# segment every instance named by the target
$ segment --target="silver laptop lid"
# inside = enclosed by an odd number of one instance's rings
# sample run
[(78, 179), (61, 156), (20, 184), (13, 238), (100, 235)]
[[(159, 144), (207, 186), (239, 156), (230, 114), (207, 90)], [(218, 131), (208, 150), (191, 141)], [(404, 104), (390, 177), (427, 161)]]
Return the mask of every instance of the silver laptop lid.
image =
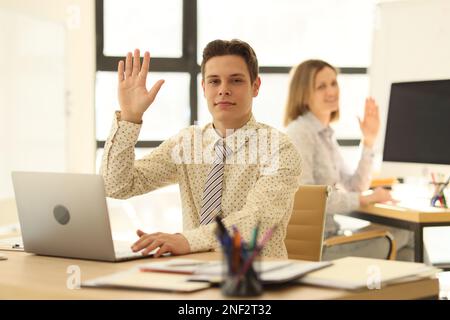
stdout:
[(86, 174), (53, 173), (35, 172), (13, 172), (12, 177), (19, 218), (25, 251), (45, 255), (111, 261), (115, 260), (114, 248), (106, 202), (103, 179), (100, 175)]

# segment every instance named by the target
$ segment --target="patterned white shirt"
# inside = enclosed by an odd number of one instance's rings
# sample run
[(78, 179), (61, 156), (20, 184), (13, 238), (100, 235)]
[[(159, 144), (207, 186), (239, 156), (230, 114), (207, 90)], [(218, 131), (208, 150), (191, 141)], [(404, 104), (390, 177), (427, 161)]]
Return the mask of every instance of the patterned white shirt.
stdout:
[[(231, 229), (232, 225), (236, 225), (245, 240), (250, 241), (254, 226), (260, 221), (259, 241), (268, 229), (276, 224), (277, 228), (262, 252), (263, 256), (287, 258), (287, 252), (284, 242), (287, 227), (292, 211), (294, 195), (298, 188), (301, 171), (301, 161), (298, 152), (286, 135), (266, 125), (256, 122), (253, 116), (245, 125), (226, 138), (226, 144), (233, 149), (233, 154), (226, 159), (224, 174), (221, 205), (223, 220), (226, 227)], [(165, 141), (142, 159), (135, 160), (134, 149), (142, 125), (120, 120), (120, 112), (116, 112), (111, 132), (106, 142), (101, 171), (104, 178), (107, 196), (123, 199), (143, 194), (170, 184), (178, 183), (180, 188), (183, 222), (183, 234), (189, 242), (191, 252), (205, 251), (217, 248), (219, 244), (215, 235), (216, 222), (200, 227), (200, 218), (201, 202), (205, 181), (212, 165), (203, 159), (196, 147), (211, 151), (215, 142), (221, 138), (213, 128), (211, 123), (202, 128), (191, 126), (181, 131), (175, 136)], [(276, 151), (270, 154), (270, 161), (258, 161), (265, 156), (257, 154), (257, 163), (248, 162), (243, 164), (238, 157), (244, 156), (248, 159), (255, 155), (254, 134), (258, 136), (258, 147), (267, 143), (268, 149)], [(233, 139), (246, 132), (254, 132), (243, 139)]]

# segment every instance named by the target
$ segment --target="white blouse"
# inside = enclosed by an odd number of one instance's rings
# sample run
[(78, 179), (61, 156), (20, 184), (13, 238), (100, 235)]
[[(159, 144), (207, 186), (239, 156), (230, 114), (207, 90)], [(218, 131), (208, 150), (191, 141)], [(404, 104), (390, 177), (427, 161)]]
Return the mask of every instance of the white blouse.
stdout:
[(346, 214), (358, 208), (360, 192), (367, 190), (370, 184), (370, 175), (374, 157), (374, 153), (372, 149), (363, 147), (360, 161), (355, 172), (351, 172), (346, 166), (343, 158), (339, 151), (339, 146), (335, 137), (333, 129), (329, 126), (324, 126), (313, 113), (307, 112), (290, 123), (286, 128), (286, 132), (299, 152), (302, 158), (302, 169), (301, 184), (329, 185), (333, 187), (327, 203), (326, 237), (334, 234), (338, 231), (338, 227), (333, 218), (333, 214)]

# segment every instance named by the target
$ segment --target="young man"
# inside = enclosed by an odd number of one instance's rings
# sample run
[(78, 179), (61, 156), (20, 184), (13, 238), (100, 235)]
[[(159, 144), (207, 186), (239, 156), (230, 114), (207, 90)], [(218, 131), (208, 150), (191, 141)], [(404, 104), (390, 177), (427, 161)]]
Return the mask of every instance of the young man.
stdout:
[(160, 80), (147, 92), (146, 79), (150, 61), (150, 54), (146, 51), (141, 68), (139, 50), (135, 50), (133, 60), (131, 52), (127, 54), (125, 64), (120, 60), (118, 68), (119, 84), (118, 93), (121, 112), (117, 111), (111, 134), (106, 142), (101, 171), (104, 178), (107, 195), (116, 198), (127, 198), (145, 193), (176, 182), (180, 185), (183, 219), (183, 233), (171, 234), (161, 233), (147, 234), (138, 229), (139, 240), (131, 247), (135, 251), (142, 251), (144, 255), (159, 247), (155, 257), (168, 252), (177, 255), (210, 250), (219, 246), (215, 233), (216, 223), (214, 219), (219, 213), (226, 227), (236, 226), (245, 241), (249, 242), (254, 227), (259, 223), (260, 236), (275, 225), (275, 231), (262, 252), (263, 256), (287, 257), (284, 239), (293, 204), (293, 197), (299, 185), (300, 171), (300, 158), (295, 148), (285, 135), (270, 127), (256, 122), (252, 115), (252, 99), (257, 96), (261, 82), (258, 73), (258, 63), (254, 51), (247, 43), (237, 40), (226, 41), (216, 40), (207, 45), (203, 53), (203, 60), (201, 65), (203, 90), (213, 122), (202, 128), (191, 126), (164, 142), (143, 159), (134, 161), (134, 148), (142, 123), (142, 116), (154, 100), (164, 81)]

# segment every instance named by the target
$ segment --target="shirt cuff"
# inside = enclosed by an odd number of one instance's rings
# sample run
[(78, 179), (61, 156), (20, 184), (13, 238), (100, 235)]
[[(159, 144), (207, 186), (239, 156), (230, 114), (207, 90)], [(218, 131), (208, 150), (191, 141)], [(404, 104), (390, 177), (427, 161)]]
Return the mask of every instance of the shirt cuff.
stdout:
[(349, 202), (348, 200), (349, 208), (349, 212), (353, 211), (359, 208), (360, 206), (360, 193), (356, 192), (350, 192), (349, 195)]
[(363, 146), (362, 153), (362, 157), (364, 158), (368, 158), (373, 159), (375, 156), (375, 152), (373, 147), (370, 148), (366, 146)]
[(186, 238), (189, 244), (191, 253), (195, 252), (208, 251), (217, 248), (219, 245), (214, 233), (215, 223), (213, 223), (208, 225), (199, 227), (195, 229), (183, 231), (181, 234)]
[(120, 120), (120, 111), (116, 111), (110, 136), (111, 136), (115, 143), (122, 145), (130, 145), (134, 146), (138, 139), (142, 124), (136, 124), (128, 121)]

